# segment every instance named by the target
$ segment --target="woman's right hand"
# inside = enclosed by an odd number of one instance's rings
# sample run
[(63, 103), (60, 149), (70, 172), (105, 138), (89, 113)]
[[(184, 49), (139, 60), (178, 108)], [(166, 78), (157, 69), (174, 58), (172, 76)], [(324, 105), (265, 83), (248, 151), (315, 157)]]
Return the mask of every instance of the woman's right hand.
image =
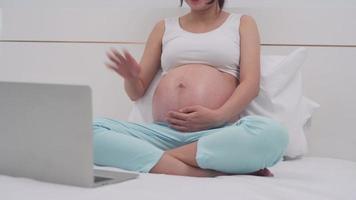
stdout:
[(139, 74), (141, 70), (141, 67), (131, 55), (127, 50), (124, 50), (124, 54), (123, 55), (115, 49), (111, 47), (111, 49), (107, 54), (107, 55), (111, 62), (106, 62), (105, 65), (110, 69), (114, 71), (122, 77), (127, 80), (135, 80), (139, 78)]

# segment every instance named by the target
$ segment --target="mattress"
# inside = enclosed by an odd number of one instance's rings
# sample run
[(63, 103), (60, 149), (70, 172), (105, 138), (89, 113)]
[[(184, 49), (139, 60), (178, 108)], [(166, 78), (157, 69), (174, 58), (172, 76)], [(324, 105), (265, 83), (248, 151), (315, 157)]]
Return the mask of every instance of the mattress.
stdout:
[[(356, 200), (356, 162), (337, 159), (316, 157), (305, 157), (298, 160), (281, 162), (269, 169), (276, 175), (273, 177), (262, 177), (241, 175), (237, 176), (221, 176), (213, 178), (188, 177), (159, 174), (147, 174), (141, 173), (139, 178), (121, 183), (94, 188), (83, 188), (42, 182), (24, 178), (18, 178), (0, 175), (0, 199), (4, 200), (21, 199), (51, 200), (58, 199), (89, 200), (93, 199), (116, 200), (120, 199), (141, 200), (163, 200), (202, 199), (206, 200), (213, 199), (256, 199), (261, 200), (296, 199), (327, 200), (331, 199), (344, 200)], [(109, 169), (116, 170), (114, 167)]]

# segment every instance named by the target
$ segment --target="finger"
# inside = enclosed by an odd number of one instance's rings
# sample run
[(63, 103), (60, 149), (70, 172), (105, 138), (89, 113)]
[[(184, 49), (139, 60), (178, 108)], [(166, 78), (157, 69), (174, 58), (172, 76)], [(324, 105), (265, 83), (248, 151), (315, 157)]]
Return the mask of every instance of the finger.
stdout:
[(112, 49), (113, 54), (114, 54), (121, 63), (126, 63), (127, 61), (126, 62), (127, 59), (123, 56), (122, 56), (120, 52), (119, 53), (116, 49)]
[(177, 125), (170, 125), (170, 127), (179, 131), (183, 132), (187, 132), (190, 130), (186, 127)]
[(128, 51), (129, 50), (124, 49), (124, 55), (126, 59), (127, 62), (130, 63), (131, 68), (130, 69), (130, 70), (134, 76), (136, 76), (140, 73), (141, 69), (139, 66), (139, 65), (136, 60)]
[(190, 107), (185, 107), (179, 110), (180, 112), (187, 113), (195, 112), (197, 110), (195, 106), (188, 106)]
[(108, 57), (110, 60), (118, 65), (122, 64), (121, 63), (121, 61), (112, 54), (113, 53), (108, 52), (106, 53)]
[(185, 126), (186, 125), (186, 121), (181, 120), (173, 118), (169, 118), (171, 117), (167, 118), (167, 122), (170, 122), (168, 123), (180, 126)]
[(116, 66), (110, 63), (105, 63), (105, 64), (107, 67), (108, 68), (111, 70), (112, 70), (122, 76), (124, 75), (118, 70), (118, 68)]
[(139, 72), (139, 68), (137, 66), (138, 64), (133, 56), (125, 49), (124, 50), (124, 55), (128, 63), (129, 62), (131, 64), (132, 68), (135, 72)]
[[(117, 74), (118, 72), (121, 76), (126, 77), (131, 76), (128, 73), (128, 72), (124, 66), (125, 63), (122, 63), (127, 61), (123, 61), (121, 58), (117, 58), (121, 56), (123, 59), (122, 55), (121, 55), (117, 52), (115, 52), (119, 55), (113, 56), (112, 54), (114, 54), (114, 52), (111, 52), (113, 53), (111, 54), (107, 54), (112, 56), (109, 58), (117, 65), (116, 68)], [(116, 51), (115, 49), (112, 49), (112, 51)], [(118, 59), (121, 59), (121, 61), (118, 61)]]
[(111, 63), (107, 62), (105, 62), (105, 66), (110, 69), (117, 71), (117, 66)]
[(186, 121), (188, 117), (187, 114), (184, 113), (180, 113), (175, 111), (171, 111), (169, 112), (168, 113), (168, 117), (175, 118), (181, 120)]
[(127, 60), (131, 62), (136, 62), (136, 61), (128, 51), (129, 50), (124, 49), (124, 51), (123, 49), (124, 55), (126, 59)]

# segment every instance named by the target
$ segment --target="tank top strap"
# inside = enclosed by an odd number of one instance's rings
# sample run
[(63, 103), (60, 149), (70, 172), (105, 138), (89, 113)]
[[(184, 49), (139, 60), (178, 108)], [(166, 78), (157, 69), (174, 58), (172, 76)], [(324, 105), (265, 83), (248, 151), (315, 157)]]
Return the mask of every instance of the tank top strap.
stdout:
[(165, 25), (165, 29), (164, 34), (162, 40), (163, 45), (170, 40), (175, 37), (180, 33), (179, 24), (177, 24), (178, 19), (176, 18), (178, 17), (169, 17), (164, 19)]
[(165, 31), (166, 33), (175, 32), (179, 30), (178, 25), (179, 27), (178, 21), (178, 17), (169, 17), (171, 18), (166, 18), (164, 19), (165, 23)]

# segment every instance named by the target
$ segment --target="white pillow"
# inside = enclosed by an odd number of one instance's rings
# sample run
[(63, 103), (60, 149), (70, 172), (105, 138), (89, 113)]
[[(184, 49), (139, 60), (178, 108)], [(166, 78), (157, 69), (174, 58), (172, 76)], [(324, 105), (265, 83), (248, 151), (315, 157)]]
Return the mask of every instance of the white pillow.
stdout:
[(242, 117), (249, 115), (260, 115), (272, 118), (282, 123), (287, 127), (289, 134), (289, 144), (285, 153), (285, 158), (289, 159), (299, 157), (303, 155), (307, 152), (307, 143), (304, 131), (306, 131), (308, 122), (316, 108), (321, 107), (317, 103), (303, 96), (303, 91), (301, 67), (306, 58), (306, 48), (298, 48), (288, 55), (286, 56), (261, 56), (261, 74), (260, 93), (246, 108), (239, 116)]
[[(299, 48), (286, 56), (281, 56), (275, 55), (267, 56), (261, 55), (261, 72), (260, 93), (246, 108), (239, 116), (242, 117), (249, 115), (260, 115), (270, 117), (284, 124), (288, 129), (290, 137), (290, 141), (285, 156), (287, 158), (295, 158), (304, 155), (307, 150), (307, 144), (304, 132), (307, 128), (306, 124), (311, 118), (313, 111), (320, 106), (311, 100), (303, 96), (301, 72), (301, 67), (305, 60), (306, 56), (306, 48)], [(161, 77), (162, 72), (160, 69), (143, 97), (135, 102), (132, 110), (129, 115), (128, 121), (135, 122), (153, 122), (152, 113), (152, 99), (154, 91)]]

